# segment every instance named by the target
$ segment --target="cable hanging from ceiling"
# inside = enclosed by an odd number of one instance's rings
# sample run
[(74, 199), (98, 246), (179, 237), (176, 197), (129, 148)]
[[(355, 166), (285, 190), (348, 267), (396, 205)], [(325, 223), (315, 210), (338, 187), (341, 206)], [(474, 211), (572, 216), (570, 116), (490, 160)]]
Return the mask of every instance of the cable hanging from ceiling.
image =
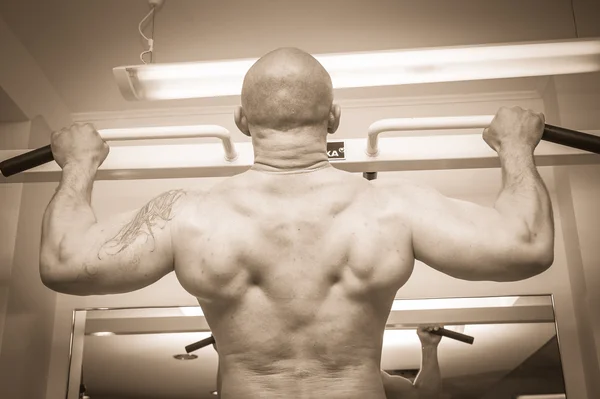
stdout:
[[(147, 63), (144, 57), (146, 54), (150, 54), (150, 63), (154, 62), (153, 61), (154, 43), (154, 36), (155, 18), (156, 10), (163, 4), (164, 0), (149, 0), (150, 10), (146, 15), (140, 22), (138, 26), (138, 30), (143, 39), (147, 42), (148, 48), (140, 54), (140, 59), (144, 64), (148, 64)], [(143, 30), (145, 23), (150, 19), (148, 18), (152, 17), (152, 21), (151, 34), (149, 38), (144, 34)]]

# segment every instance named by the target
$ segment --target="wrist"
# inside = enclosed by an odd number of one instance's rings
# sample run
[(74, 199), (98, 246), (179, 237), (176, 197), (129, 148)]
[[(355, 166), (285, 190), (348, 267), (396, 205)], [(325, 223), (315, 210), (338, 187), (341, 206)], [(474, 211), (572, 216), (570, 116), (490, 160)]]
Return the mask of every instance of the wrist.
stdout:
[(75, 160), (73, 161), (67, 161), (62, 167), (63, 172), (71, 174), (71, 173), (75, 173), (79, 175), (90, 175), (93, 179), (98, 169), (99, 165), (91, 160)]
[(501, 145), (498, 151), (498, 155), (501, 157), (512, 157), (516, 156), (521, 157), (532, 157), (535, 149), (536, 148), (524, 143), (506, 143)]
[(88, 202), (91, 201), (91, 193), (95, 176), (98, 167), (93, 162), (70, 162), (63, 165), (63, 171), (61, 181), (59, 185), (58, 190), (70, 196), (84, 199)]

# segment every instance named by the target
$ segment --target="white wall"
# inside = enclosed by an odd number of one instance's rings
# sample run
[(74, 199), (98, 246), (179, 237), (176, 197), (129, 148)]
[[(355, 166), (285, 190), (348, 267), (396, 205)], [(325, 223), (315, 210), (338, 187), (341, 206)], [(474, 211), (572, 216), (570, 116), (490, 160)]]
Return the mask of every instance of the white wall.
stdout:
[[(600, 233), (600, 209), (598, 205), (598, 194), (600, 194), (600, 168), (596, 166), (572, 166), (562, 168), (561, 177), (565, 184), (571, 186), (570, 199), (573, 205), (571, 228), (569, 232), (580, 253), (575, 256), (574, 262), (581, 271), (580, 275), (582, 279), (579, 283), (578, 291), (581, 296), (581, 307), (584, 308), (583, 322), (588, 323), (595, 336), (590, 340), (595, 343), (596, 353), (595, 365), (589, 365), (597, 370), (600, 362), (600, 314), (598, 310), (600, 305)], [(560, 124), (571, 129), (582, 130), (588, 129), (600, 132), (600, 73), (583, 75), (559, 77), (555, 78), (555, 87)], [(589, 341), (590, 337), (584, 338)]]
[[(13, 190), (12, 200), (2, 207), (2, 212), (9, 212), (7, 236), (2, 239), (3, 253), (10, 254), (12, 245), (13, 259), (2, 266), (2, 275), (10, 279), (2, 279), (2, 286), (5, 293), (4, 309), (0, 315), (5, 314), (2, 329), (2, 343), (0, 355), (0, 386), (3, 397), (19, 399), (32, 398), (44, 398), (51, 350), (51, 343), (57, 295), (42, 285), (39, 275), (38, 252), (41, 228), (41, 218), (44, 208), (37, 208), (30, 203), (36, 199), (36, 188), (29, 185), (1, 184), (1, 190)], [(48, 141), (48, 130), (45, 124), (26, 122), (21, 125), (22, 129), (19, 133), (11, 127), (7, 134), (19, 134), (12, 142), (15, 148), (31, 148), (31, 142)]]
[[(17, 227), (21, 200), (22, 184), (0, 184), (0, 191), (0, 223), (2, 234), (2, 238), (0, 241), (0, 357), (2, 354), (2, 341), (8, 304), (10, 280), (12, 271)], [(29, 136), (30, 122), (21, 122), (19, 123), (0, 123), (0, 149), (17, 149), (27, 147)]]

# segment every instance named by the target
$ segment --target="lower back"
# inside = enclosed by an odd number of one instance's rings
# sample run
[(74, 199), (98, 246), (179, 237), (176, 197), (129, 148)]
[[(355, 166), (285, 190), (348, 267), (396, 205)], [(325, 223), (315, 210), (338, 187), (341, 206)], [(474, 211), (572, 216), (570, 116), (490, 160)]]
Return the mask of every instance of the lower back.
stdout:
[(284, 398), (303, 399), (321, 398), (336, 399), (385, 399), (385, 392), (381, 381), (379, 365), (366, 359), (363, 365), (350, 367), (341, 367), (336, 370), (321, 367), (318, 363), (311, 364), (300, 360), (275, 363), (278, 370), (268, 374), (254, 372), (235, 360), (225, 357), (221, 359), (222, 384), (220, 398), (225, 399), (253, 399), (257, 398), (266, 399)]

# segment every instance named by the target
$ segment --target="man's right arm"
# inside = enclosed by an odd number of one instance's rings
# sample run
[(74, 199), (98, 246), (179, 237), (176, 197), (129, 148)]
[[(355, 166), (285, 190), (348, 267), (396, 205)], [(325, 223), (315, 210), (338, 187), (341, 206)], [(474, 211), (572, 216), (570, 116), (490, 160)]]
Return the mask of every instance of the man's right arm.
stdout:
[(543, 134), (544, 116), (518, 108), (502, 108), (484, 134), (484, 140), (499, 154), (502, 170), (503, 186), (493, 208), (448, 198), (432, 189), (414, 184), (405, 184), (396, 192), (400, 197), (410, 224), (415, 258), (444, 273), (465, 280), (513, 281), (525, 279), (541, 273), (552, 265), (554, 253), (554, 232), (552, 206), (547, 190), (534, 164), (533, 152)]

